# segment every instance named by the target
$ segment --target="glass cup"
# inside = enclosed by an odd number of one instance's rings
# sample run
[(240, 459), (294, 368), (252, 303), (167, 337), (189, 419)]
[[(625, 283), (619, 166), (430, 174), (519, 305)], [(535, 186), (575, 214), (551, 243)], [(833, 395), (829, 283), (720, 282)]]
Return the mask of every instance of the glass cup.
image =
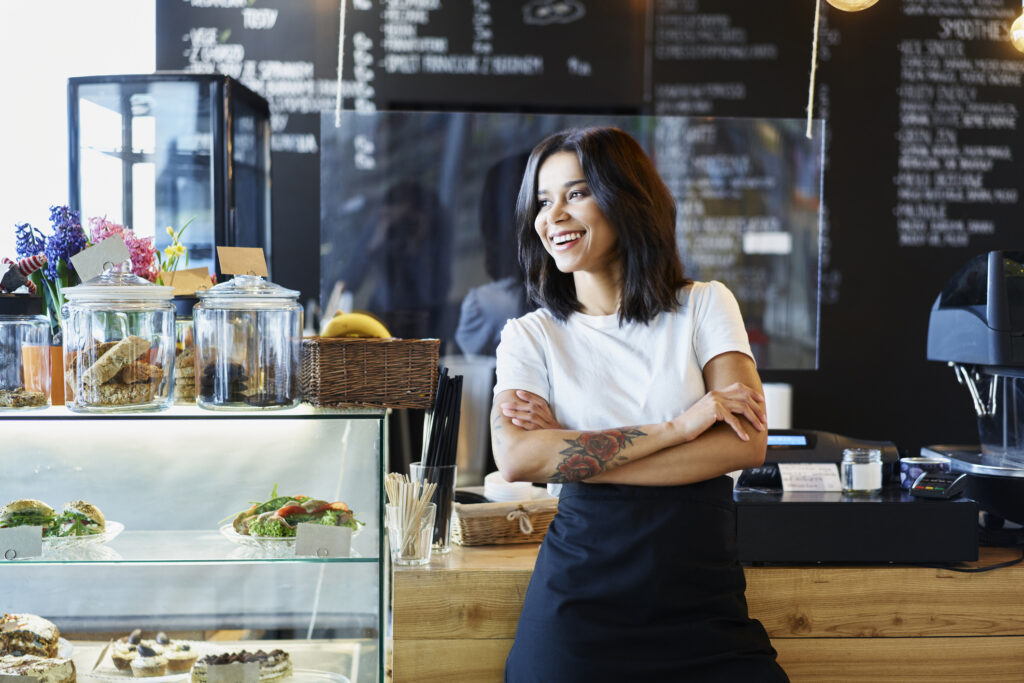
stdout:
[(436, 507), (434, 503), (428, 503), (418, 515), (413, 514), (402, 506), (387, 503), (385, 507), (385, 524), (387, 529), (392, 563), (396, 565), (423, 565), (430, 562)]
[(437, 554), (444, 554), (450, 552), (451, 525), (457, 474), (457, 465), (427, 466), (418, 462), (410, 463), (410, 480), (414, 482), (436, 484), (436, 489), (431, 499), (437, 508), (433, 541), (433, 552)]

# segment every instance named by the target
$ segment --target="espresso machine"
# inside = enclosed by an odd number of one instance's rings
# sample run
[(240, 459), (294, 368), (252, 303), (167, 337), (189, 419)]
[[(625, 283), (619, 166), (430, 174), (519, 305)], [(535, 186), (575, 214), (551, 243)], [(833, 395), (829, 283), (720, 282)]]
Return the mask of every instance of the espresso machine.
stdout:
[(979, 504), (986, 527), (999, 529), (1007, 521), (1024, 526), (1024, 251), (992, 251), (973, 258), (957, 272), (937, 297), (930, 313), (927, 342), (927, 359), (949, 363), (959, 384), (968, 392), (977, 416), (979, 443), (968, 445), (936, 445), (922, 448), (922, 456), (941, 456), (949, 459), (951, 472), (968, 474), (965, 494)]

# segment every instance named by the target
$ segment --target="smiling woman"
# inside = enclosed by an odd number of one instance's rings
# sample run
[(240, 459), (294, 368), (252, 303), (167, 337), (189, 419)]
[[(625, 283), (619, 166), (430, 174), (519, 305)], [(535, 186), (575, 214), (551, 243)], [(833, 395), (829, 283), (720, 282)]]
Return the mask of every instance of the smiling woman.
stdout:
[(558, 511), (543, 540), (506, 667), (506, 681), (570, 681), (786, 680), (762, 626), (747, 616), (743, 572), (736, 558), (735, 515), (729, 471), (761, 465), (766, 450), (764, 397), (736, 300), (721, 282), (692, 282), (684, 278), (675, 240), (675, 205), (648, 156), (634, 139), (615, 127), (558, 132), (536, 145), (527, 164), (517, 206), (519, 250), (530, 295), (542, 308), (507, 323), (497, 351), (497, 379), (492, 417), (492, 446), (499, 469), (507, 481), (544, 481), (561, 486)]

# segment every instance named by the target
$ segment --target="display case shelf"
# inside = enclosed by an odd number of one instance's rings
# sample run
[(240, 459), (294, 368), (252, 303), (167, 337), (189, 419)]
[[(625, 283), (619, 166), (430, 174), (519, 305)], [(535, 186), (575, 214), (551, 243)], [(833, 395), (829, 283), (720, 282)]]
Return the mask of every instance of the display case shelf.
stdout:
[[(382, 520), (386, 411), (374, 409), (320, 409), (307, 406), (275, 411), (215, 411), (176, 406), (163, 411), (142, 413), (77, 414), (62, 408), (0, 413), (0, 454), (5, 464), (0, 483), (0, 505), (19, 498), (37, 498), (58, 510), (65, 502), (82, 499), (93, 503), (124, 529), (105, 542), (53, 546), (46, 540), (42, 556), (0, 561), (0, 611), (37, 614), (55, 623), (75, 648), (74, 659), (82, 680), (88, 680), (99, 652), (109, 639), (138, 628), (196, 633), (218, 652), (277, 647), (294, 654), (295, 667), (324, 683), (348, 677), (355, 683), (380, 683), (384, 680), (386, 559)], [(243, 545), (219, 529), (254, 502), (266, 500), (276, 485), (279, 495), (305, 495), (325, 500), (346, 502), (364, 525), (353, 535), (349, 557), (295, 556), (293, 547), (270, 550)], [(354, 649), (348, 658), (337, 656), (338, 647)]]

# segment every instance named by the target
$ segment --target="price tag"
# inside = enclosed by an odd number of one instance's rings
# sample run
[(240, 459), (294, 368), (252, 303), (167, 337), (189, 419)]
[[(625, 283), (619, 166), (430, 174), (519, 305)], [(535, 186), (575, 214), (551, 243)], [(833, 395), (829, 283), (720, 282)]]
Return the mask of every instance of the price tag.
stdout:
[(178, 270), (170, 273), (160, 271), (161, 282), (174, 288), (173, 295), (178, 296), (191, 295), (198, 291), (210, 288), (212, 284), (208, 268), (198, 268)]
[(5, 560), (11, 560), (23, 558), (40, 556), (42, 552), (42, 526), (18, 526), (0, 530), (0, 556)]
[(220, 270), (224, 274), (268, 276), (266, 261), (262, 248), (228, 247), (217, 247)]
[(778, 467), (782, 480), (783, 491), (842, 491), (842, 486), (839, 478), (837, 465), (833, 463), (779, 463)]
[(252, 662), (235, 662), (224, 664), (209, 665), (207, 671), (207, 683), (259, 683), (259, 662)]
[(119, 265), (131, 257), (123, 238), (119, 235), (113, 235), (71, 257), (71, 262), (83, 283), (99, 275), (108, 267)]
[(296, 532), (296, 556), (306, 556), (330, 558), (346, 557), (350, 555), (352, 531), (349, 527), (330, 526), (308, 523), (299, 523)]

